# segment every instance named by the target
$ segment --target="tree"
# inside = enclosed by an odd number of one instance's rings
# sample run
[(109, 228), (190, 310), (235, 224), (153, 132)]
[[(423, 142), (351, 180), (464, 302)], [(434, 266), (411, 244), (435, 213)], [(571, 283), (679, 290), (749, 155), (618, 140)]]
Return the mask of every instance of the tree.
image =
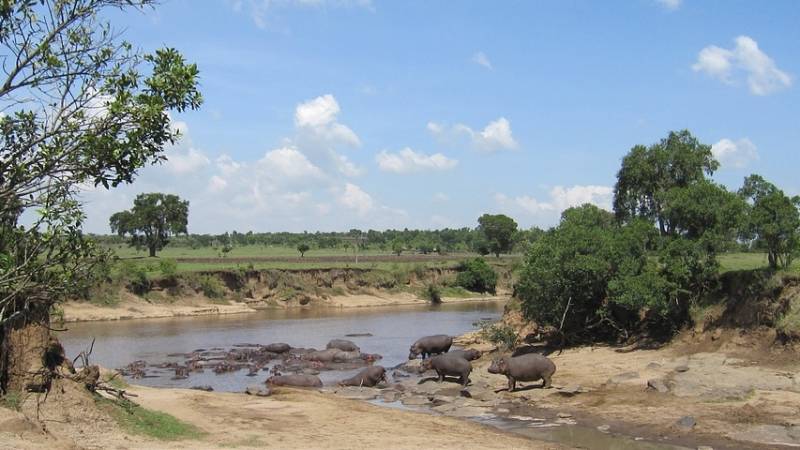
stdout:
[(142, 166), (164, 160), (163, 149), (180, 135), (171, 127), (168, 112), (198, 108), (203, 99), (197, 89), (198, 67), (187, 63), (176, 50), (167, 48), (143, 55), (121, 40), (104, 18), (106, 9), (139, 9), (152, 3), (148, 0), (0, 1), (0, 44), (5, 78), (0, 80), (0, 103), (6, 114), (0, 118), (0, 319), (0, 392), (46, 387), (50, 365), (45, 366), (43, 356), (50, 343), (49, 311), (57, 301), (81, 293), (102, 260), (93, 244), (80, 232), (84, 217), (76, 192), (83, 187), (105, 188), (131, 182)]
[(767, 247), (769, 267), (773, 269), (789, 267), (800, 246), (800, 198), (796, 196), (792, 198), (787, 196), (778, 188), (760, 176), (755, 174), (746, 178), (739, 194), (748, 201), (748, 208), (741, 237), (751, 240), (755, 239), (760, 241)]
[(392, 243), (391, 247), (392, 251), (396, 256), (400, 256), (405, 249), (404, 245), (403, 244), (399, 239), (395, 239)]
[(702, 144), (687, 130), (672, 132), (658, 143), (647, 147), (640, 145), (634, 146), (623, 159), (614, 190), (614, 210), (617, 218), (624, 222), (639, 216), (657, 224), (661, 235), (672, 235), (675, 231), (675, 227), (664, 214), (665, 200), (668, 191), (674, 188), (685, 188), (695, 183), (704, 181), (706, 173), (710, 175), (720, 166), (711, 153), (711, 146)]
[(308, 251), (310, 248), (307, 244), (303, 243), (302, 243), (297, 246), (297, 250), (300, 252), (301, 256), (301, 258), (304, 257), (304, 253)]
[(482, 258), (475, 258), (475, 259), (464, 261), (459, 265), (456, 280), (456, 285), (460, 286), (470, 291), (483, 293), (484, 292), (496, 293), (497, 274), (493, 268)]
[(169, 243), (169, 238), (174, 235), (187, 233), (188, 213), (189, 201), (183, 201), (176, 195), (157, 193), (138, 194), (131, 210), (116, 213), (110, 217), (110, 226), (112, 231), (122, 237), (130, 236), (130, 245), (138, 249), (145, 248), (149, 249), (149, 256), (153, 257)]
[(517, 229), (517, 223), (511, 218), (505, 215), (500, 214), (496, 215), (484, 214), (478, 219), (479, 229), (483, 234), (488, 244), (489, 250), (499, 258), (501, 253), (509, 252), (512, 248), (514, 235)]

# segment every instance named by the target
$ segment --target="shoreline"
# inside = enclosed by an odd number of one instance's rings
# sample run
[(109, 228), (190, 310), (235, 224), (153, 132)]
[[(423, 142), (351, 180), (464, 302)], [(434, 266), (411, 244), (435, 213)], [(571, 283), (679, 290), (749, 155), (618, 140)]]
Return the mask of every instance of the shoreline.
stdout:
[[(268, 310), (335, 309), (376, 308), (399, 306), (422, 306), (431, 304), (428, 300), (406, 293), (381, 295), (377, 294), (366, 294), (334, 296), (327, 300), (316, 301), (305, 305), (289, 305), (285, 307), (256, 305), (252, 302), (241, 302), (215, 303), (204, 299), (190, 298), (179, 299), (172, 303), (153, 303), (139, 297), (130, 296), (115, 306), (102, 306), (86, 302), (69, 301), (62, 304), (63, 322), (68, 323), (148, 319), (198, 317), (237, 314), (248, 314)], [(506, 301), (511, 297), (506, 295), (497, 295), (493, 296), (463, 297), (443, 297), (441, 305), (469, 303), (498, 302)]]

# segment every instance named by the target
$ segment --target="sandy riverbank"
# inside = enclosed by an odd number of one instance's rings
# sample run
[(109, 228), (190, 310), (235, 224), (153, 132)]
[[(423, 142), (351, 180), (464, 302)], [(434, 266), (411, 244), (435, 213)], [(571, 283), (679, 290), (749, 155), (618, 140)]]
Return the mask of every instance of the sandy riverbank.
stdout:
[[(261, 305), (251, 303), (231, 301), (223, 302), (212, 302), (204, 297), (186, 297), (178, 298), (169, 303), (151, 302), (133, 295), (126, 295), (116, 306), (103, 306), (87, 302), (70, 301), (62, 304), (64, 322), (95, 321), (106, 321), (136, 319), (201, 316), (223, 314), (231, 314), (252, 313), (265, 308)], [(292, 307), (313, 308), (353, 308), (395, 306), (424, 305), (429, 301), (408, 293), (377, 293), (371, 294), (334, 296), (328, 299), (315, 301), (306, 305)], [(457, 303), (503, 301), (508, 299), (504, 296), (487, 296), (443, 298), (442, 303), (447, 304)]]

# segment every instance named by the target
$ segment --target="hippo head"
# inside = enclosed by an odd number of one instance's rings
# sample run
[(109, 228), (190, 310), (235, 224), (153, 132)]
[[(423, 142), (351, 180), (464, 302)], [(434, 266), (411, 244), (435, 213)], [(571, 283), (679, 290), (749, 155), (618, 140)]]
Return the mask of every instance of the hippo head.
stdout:
[(491, 365), (488, 369), (488, 372), (494, 374), (505, 374), (507, 370), (507, 363), (506, 358), (498, 358), (493, 360)]
[(415, 359), (419, 354), (420, 353), (417, 349), (415, 345), (412, 345), (410, 348), (409, 353), (410, 351), (408, 359), (411, 360)]

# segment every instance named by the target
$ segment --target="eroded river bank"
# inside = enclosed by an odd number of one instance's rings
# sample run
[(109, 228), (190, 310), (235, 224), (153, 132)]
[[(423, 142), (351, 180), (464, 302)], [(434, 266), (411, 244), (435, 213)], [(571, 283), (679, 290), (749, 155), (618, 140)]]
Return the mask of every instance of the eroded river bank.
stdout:
[[(230, 351), (238, 346), (286, 342), (296, 347), (323, 348), (330, 339), (350, 338), (366, 353), (383, 355), (376, 363), (388, 368), (388, 382), (376, 388), (338, 388), (335, 381), (351, 376), (355, 370), (318, 370), (325, 385), (323, 392), (387, 406), (467, 419), (531, 438), (531, 443), (545, 441), (570, 447), (618, 449), (696, 448), (706, 445), (715, 448), (788, 448), (800, 445), (796, 416), (800, 411), (800, 384), (796, 365), (786, 361), (759, 361), (757, 351), (734, 354), (742, 347), (731, 340), (731, 347), (701, 348), (678, 343), (665, 349), (622, 353), (606, 347), (573, 349), (552, 357), (558, 366), (553, 389), (530, 387), (511, 393), (504, 391), (506, 378), (485, 371), (496, 350), (473, 334), (458, 339), (457, 346), (481, 349), (485, 355), (473, 363), (472, 382), (464, 392), (455, 382), (435, 383), (428, 373), (416, 374), (417, 361), (407, 365), (408, 345), (420, 336), (439, 333), (458, 335), (471, 332), (478, 321), (497, 319), (502, 311), (502, 303), (468, 303), (435, 308), (418, 306), (351, 310), (298, 310), (264, 311), (247, 315), (75, 324), (61, 338), (69, 354), (75, 354), (97, 338), (91, 361), (114, 369), (138, 360), (147, 361), (147, 376), (131, 382), (154, 387), (208, 386), (217, 391), (242, 392), (248, 385), (261, 384), (268, 375), (266, 370), (248, 378), (248, 369), (217, 374), (210, 370), (176, 379), (173, 364), (182, 362), (194, 350)], [(217, 394), (193, 391), (145, 391), (144, 397), (163, 397), (168, 392), (186, 399)]]

